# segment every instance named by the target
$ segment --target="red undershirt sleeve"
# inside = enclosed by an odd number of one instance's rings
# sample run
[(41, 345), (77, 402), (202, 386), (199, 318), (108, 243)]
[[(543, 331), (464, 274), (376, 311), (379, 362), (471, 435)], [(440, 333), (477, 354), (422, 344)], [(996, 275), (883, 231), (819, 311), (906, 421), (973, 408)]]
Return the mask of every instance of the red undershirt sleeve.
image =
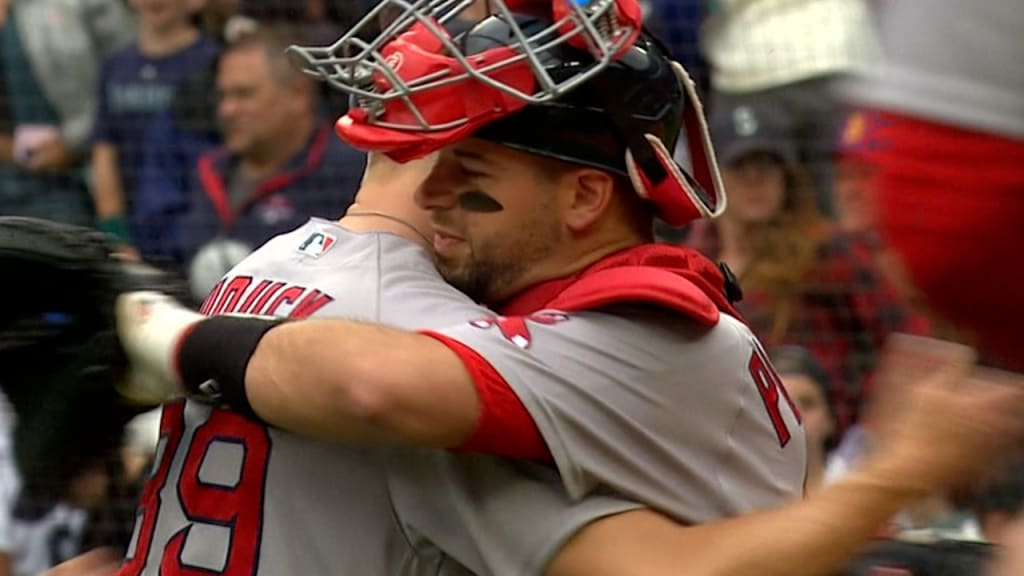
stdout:
[(440, 341), (457, 355), (470, 373), (481, 402), (481, 414), (474, 433), (467, 441), (450, 451), (461, 453), (482, 453), (518, 459), (553, 461), (551, 453), (533, 419), (523, 404), (504, 379), (490, 363), (473, 349), (458, 341), (437, 332), (424, 331), (420, 333)]

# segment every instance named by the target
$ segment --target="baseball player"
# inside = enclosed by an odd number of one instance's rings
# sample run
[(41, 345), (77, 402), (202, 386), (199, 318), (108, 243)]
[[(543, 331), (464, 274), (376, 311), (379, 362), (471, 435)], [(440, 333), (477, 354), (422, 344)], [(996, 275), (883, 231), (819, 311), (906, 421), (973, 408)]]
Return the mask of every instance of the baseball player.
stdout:
[[(196, 324), (180, 342), (180, 381), (194, 393), (213, 376), (227, 405), (281, 428), (322, 439), (347, 442), (386, 441), (554, 462), (572, 499), (608, 488), (692, 524), (790, 501), (801, 495), (805, 469), (800, 420), (758, 342), (729, 303), (726, 282), (718, 268), (692, 250), (650, 243), (654, 210), (674, 219), (711, 210), (682, 175), (663, 142), (675, 142), (684, 116), (699, 115), (687, 93), (688, 81), (656, 42), (641, 35), (621, 61), (610, 63), (590, 90), (575, 89), (555, 105), (536, 105), (479, 129), (473, 138), (445, 149), (419, 190), (416, 202), (431, 213), (432, 245), (444, 278), (474, 300), (498, 304), (500, 315), (478, 309), (476, 317), (423, 324), (422, 317), (403, 313), (410, 332), (353, 321), (325, 325), (332, 337), (288, 344), (320, 351), (332, 360), (274, 364), (267, 386), (281, 397), (245, 396), (238, 374), (223, 375), (206, 358), (214, 355), (240, 370), (261, 336), (279, 323), (224, 315), (237, 313), (301, 318), (349, 296), (312, 287), (308, 281), (269, 293), (273, 284), (250, 273), (228, 277), (211, 294), (202, 310), (216, 320)], [(511, 37), (509, 20), (494, 16), (467, 34), (466, 43)], [(582, 66), (585, 53), (569, 47), (546, 54), (548, 68)], [(330, 239), (312, 235), (299, 252), (331, 254)], [(607, 135), (585, 149), (578, 143), (599, 125)], [(549, 26), (543, 20), (522, 15), (516, 25), (526, 29)], [(147, 335), (127, 336), (130, 348), (151, 350)], [(648, 134), (627, 145), (613, 134)], [(711, 177), (702, 179), (713, 197), (720, 185)], [(403, 66), (415, 69), (415, 51), (408, 50)], [(627, 175), (632, 170), (644, 194), (637, 194)], [(172, 327), (161, 327), (162, 337), (180, 336)], [(456, 295), (453, 301), (464, 306), (472, 300)], [(620, 85), (637, 85), (632, 92), (617, 91)], [(611, 107), (621, 116), (608, 122)], [(289, 400), (304, 396), (304, 407)]]
[[(600, 488), (612, 488), (687, 523), (698, 523), (721, 516), (724, 510), (770, 505), (763, 500), (784, 501), (779, 487), (768, 487), (784, 477), (802, 478), (802, 463), (787, 463), (787, 447), (799, 429), (787, 399), (780, 393), (769, 364), (759, 362), (761, 349), (739, 322), (730, 321), (728, 304), (724, 301), (720, 276), (718, 293), (700, 287), (717, 276), (700, 269), (701, 263), (675, 260), (675, 276), (690, 279), (718, 313), (712, 322), (695, 315), (701, 308), (688, 308), (687, 298), (698, 294), (674, 294), (672, 275), (656, 274), (662, 283), (644, 286), (634, 280), (651, 272), (651, 260), (670, 261), (673, 255), (652, 250), (644, 259), (630, 243), (636, 233), (629, 225), (650, 217), (601, 171), (541, 163), (532, 156), (507, 150), (512, 142), (501, 144), (482, 138), (488, 136), (504, 142), (501, 130), (493, 130), (468, 146), (446, 150), (420, 190), (419, 202), (431, 209), (435, 230), (442, 219), (447, 231), (435, 231), (434, 244), (446, 272), (468, 290), (492, 300), (512, 296), (501, 291), (517, 288), (516, 282), (544, 280), (542, 275), (565, 269), (566, 252), (558, 253), (563, 244), (571, 245), (576, 236), (561, 233), (558, 243), (546, 243), (544, 226), (526, 225), (526, 201), (543, 199), (545, 192), (562, 191), (563, 201), (544, 206), (564, 220), (561, 226), (586, 238), (595, 229), (602, 243), (586, 247), (583, 265), (588, 271), (555, 285), (546, 282), (540, 306), (556, 303), (548, 312), (528, 302), (505, 302), (509, 316), (486, 316), (462, 325), (428, 334), (417, 334), (341, 320), (282, 324), (252, 318), (220, 317), (204, 320), (150, 295), (139, 295), (125, 301), (122, 313), (123, 338), (140, 374), (127, 392), (139, 396), (162, 397), (166, 391), (176, 392), (183, 383), (195, 393), (217, 393), (240, 412), (272, 422), (276, 426), (326, 438), (362, 442), (372, 441), (399, 442), (554, 460), (570, 495), (582, 496)], [(156, 477), (160, 479), (162, 470), (183, 472), (177, 490), (159, 490), (163, 496), (176, 496), (180, 499), (165, 506), (185, 512), (178, 519), (164, 520), (166, 530), (159, 530), (161, 519), (150, 520), (158, 532), (171, 535), (155, 558), (167, 573), (174, 573), (175, 561), (194, 561), (206, 551), (217, 548), (222, 564), (209, 569), (225, 571), (237, 544), (244, 550), (237, 558), (246, 570), (272, 571), (270, 553), (243, 553), (254, 528), (236, 534), (237, 521), (221, 532), (220, 547), (212, 537), (217, 519), (213, 511), (232, 519), (244, 509), (243, 494), (252, 495), (261, 506), (275, 493), (252, 479), (274, 479), (274, 460), (280, 453), (279, 439), (287, 436), (225, 410), (202, 409), (181, 463), (175, 464), (176, 456), (163, 458)], [(257, 274), (243, 263), (203, 305), (207, 313), (232, 312), (289, 315), (298, 318), (321, 312), (341, 301), (327, 286), (313, 288), (335, 266), (322, 264), (333, 252), (349, 242), (338, 242), (344, 230), (331, 228), (325, 222), (313, 222), (310, 227), (265, 247), (265, 255), (273, 255), (277, 265), (297, 268), (307, 257), (322, 262), (309, 265), (318, 272), (301, 276), (302, 283), (287, 283), (264, 300), (265, 291), (273, 289), (273, 267), (266, 263)], [(390, 542), (418, 543), (427, 539), (455, 558), (443, 566), (462, 561), (469, 571), (499, 571), (495, 558), (509, 559), (508, 553), (486, 548), (487, 552), (457, 553), (458, 530), (437, 522), (436, 517), (447, 507), (416, 498), (418, 489), (441, 487), (440, 494), (457, 490), (461, 482), (434, 484), (443, 475), (424, 473), (422, 465), (440, 462), (440, 470), (465, 470), (479, 459), (449, 456), (439, 452), (394, 452), (385, 464), (394, 511), (404, 530), (397, 540), (368, 539), (380, 525), (368, 522), (361, 532), (337, 531), (331, 570), (346, 560), (340, 543), (359, 542), (353, 554), (374, 554), (368, 549)], [(464, 267), (458, 248), (465, 238), (493, 225), (526, 234), (526, 246), (506, 262), (487, 262), (509, 245), (494, 244), (501, 238), (484, 238), (473, 246), (483, 259)], [(680, 477), (678, 465), (670, 461), (688, 440), (677, 410), (670, 422), (662, 404), (694, 405), (696, 410), (682, 414), (682, 419), (702, 428), (707, 427), (720, 437), (725, 429), (727, 441), (699, 436), (709, 446), (683, 447), (700, 467), (693, 467)], [(593, 564), (589, 570), (580, 568), (583, 559), (602, 556), (573, 553), (588, 543), (600, 542), (608, 533), (603, 522), (594, 523), (549, 566), (553, 573), (599, 573)], [(600, 514), (642, 529), (632, 532), (633, 537), (659, 532), (679, 537), (679, 525), (666, 526), (663, 519), (642, 513), (613, 514), (606, 509)], [(500, 488), (474, 503), (490, 511), (510, 503), (522, 494), (520, 487), (537, 485), (498, 483), (490, 486)], [(883, 493), (881, 506), (889, 506), (932, 486), (915, 478), (912, 485), (896, 485), (891, 493)], [(552, 525), (534, 522), (535, 515), (523, 514), (524, 520), (505, 527), (503, 543), (523, 537), (508, 534), (524, 530), (536, 535)], [(531, 189), (528, 178), (519, 178), (525, 198), (518, 199), (486, 181), (501, 182), (501, 172), (536, 178)], [(862, 486), (854, 484), (824, 500), (831, 507), (848, 500), (866, 504), (860, 494)], [(676, 439), (651, 447), (645, 425), (677, 431)], [(269, 505), (258, 516), (263, 526), (256, 533), (259, 543), (267, 542), (267, 523), (280, 520), (281, 510), (273, 511)], [(885, 482), (894, 462), (887, 461), (859, 480)], [(548, 545), (549, 555), (541, 563), (517, 564), (511, 571), (539, 572), (558, 546)], [(616, 261), (606, 259), (598, 266), (584, 260), (598, 257), (603, 249), (633, 257)], [(722, 450), (726, 450), (730, 471), (708, 476)], [(244, 489), (241, 477), (248, 463), (255, 462), (250, 470), (260, 470), (261, 463), (267, 464), (267, 475), (251, 473)], [(656, 316), (629, 303), (646, 301), (662, 308)], [(485, 539), (490, 524), (469, 525), (477, 539)], [(940, 460), (926, 460), (927, 464), (947, 474), (934, 482), (948, 482), (952, 473), (941, 469)], [(693, 495), (708, 484), (705, 498), (722, 499), (717, 502), (698, 502)], [(634, 566), (637, 571), (667, 566), (655, 560)], [(696, 390), (675, 383), (676, 371), (681, 379), (689, 374)], [(209, 510), (189, 512), (189, 500), (209, 506)], [(701, 363), (713, 361), (720, 374), (700, 370)], [(456, 473), (455, 480), (480, 481), (479, 475)], [(223, 432), (250, 426), (254, 433), (227, 435)], [(234, 463), (234, 473), (226, 473), (213, 462)], [(584, 523), (562, 528), (560, 542)], [(722, 523), (698, 534), (721, 535)], [(206, 535), (188, 549), (191, 535), (202, 531)], [(189, 409), (200, 403), (191, 399), (181, 412), (187, 420)], [(311, 373), (303, 377), (291, 364), (295, 361)], [(189, 492), (203, 494), (203, 487), (218, 489), (192, 500)], [(603, 283), (587, 283), (588, 274), (599, 274)], [(678, 548), (662, 547), (662, 559), (667, 549), (678, 562)], [(287, 539), (291, 531), (280, 530), (274, 539)], [(181, 438), (176, 439), (173, 452), (182, 454)], [(727, 481), (730, 494), (723, 494), (718, 484)], [(577, 371), (582, 374), (581, 383), (595, 387), (576, 386)], [(806, 508), (796, 507), (797, 518), (807, 515)], [(222, 498), (227, 493), (239, 493), (239, 500)], [(434, 278), (430, 284), (441, 291), (444, 285)], [(395, 217), (381, 211), (375, 216), (387, 220)], [(908, 452), (899, 452), (896, 461), (905, 462)], [(729, 477), (742, 466), (748, 474)], [(442, 305), (431, 301), (430, 310), (436, 313)], [(719, 401), (730, 407), (722, 418)], [(659, 490), (669, 490), (671, 498), (659, 497)], [(671, 323), (662, 321), (665, 315), (677, 314)], [(772, 406), (782, 411), (781, 418), (773, 417)], [(481, 215), (490, 215), (496, 220), (480, 222)], [(217, 380), (217, 389), (207, 383), (212, 375)], [(520, 562), (537, 556), (512, 556)], [(654, 135), (649, 141), (659, 158)], [(276, 552), (285, 557), (290, 550), (277, 548)], [(710, 447), (716, 456), (699, 454)], [(716, 396), (730, 394), (737, 403)], [(349, 520), (358, 522), (362, 514), (352, 514)], [(751, 565), (732, 563), (733, 574), (737, 568)], [(633, 420), (641, 415), (650, 421), (644, 423)], [(688, 359), (689, 372), (683, 370), (683, 359)], [(564, 294), (574, 295), (579, 299), (557, 298)], [(665, 544), (670, 541), (654, 538), (649, 541)], [(576, 325), (583, 325), (586, 331), (573, 331)], [(733, 525), (742, 531), (748, 522)], [(415, 301), (416, 291), (411, 291), (408, 300)], [(662, 265), (658, 270), (669, 272), (672, 268)], [(718, 336), (728, 344), (719, 348)], [(516, 506), (519, 513), (534, 511)], [(175, 438), (173, 428), (168, 430), (168, 438)], [(506, 219), (493, 216), (507, 211)], [(593, 494), (582, 502), (594, 503)], [(699, 329), (687, 324), (696, 319)], [(346, 534), (364, 537), (348, 540)], [(529, 387), (534, 380), (544, 386)], [(555, 139), (544, 139), (547, 144), (557, 143)], [(612, 461), (608, 464), (602, 463), (600, 456)], [(902, 464), (904, 472), (915, 468)], [(285, 481), (279, 478), (273, 481), (279, 486)], [(601, 312), (586, 307), (602, 306)], [(533, 265), (527, 270), (519, 261)], [(608, 285), (616, 289), (601, 293)], [(676, 482), (688, 484), (684, 491)], [(649, 47), (645, 54), (658, 54)], [(606, 357), (620, 360), (609, 364)], [(274, 450), (260, 451), (269, 444)], [(166, 474), (158, 485), (168, 482)], [(321, 469), (320, 476), (332, 477)], [(758, 408), (747, 413), (751, 404)], [(668, 383), (665, 374), (674, 376)], [(297, 571), (290, 563), (287, 570)]]
[[(564, 500), (555, 473), (525, 464), (516, 473), (550, 478), (537, 498), (501, 494), (513, 472), (483, 459), (469, 460), (450, 473), (454, 456), (376, 450), (315, 441), (278, 430), (198, 400), (168, 404), (164, 409), (156, 468), (142, 498), (135, 536), (119, 574), (188, 574), (195, 570), (265, 574), (403, 574), (540, 572), (553, 550), (580, 526), (597, 517), (637, 506), (599, 497), (574, 506)], [(237, 267), (224, 279), (223, 302), (212, 296), (203, 306), (211, 314), (263, 306), (284, 317), (341, 316), (361, 321), (407, 326), (481, 318), (485, 311), (439, 280), (425, 247), (423, 217), (412, 206), (408, 195), (424, 172), (415, 163), (393, 171), (383, 158), (371, 163), (357, 202), (340, 223), (314, 219), (301, 229), (274, 239)], [(458, 562), (421, 551), (415, 535), (396, 513), (403, 506), (417, 513), (427, 507), (435, 526), (475, 526), (475, 542), (502, 541), (501, 556), (485, 547), (481, 553), (458, 541), (446, 547), (462, 556)], [(505, 537), (499, 518), (531, 512), (548, 522)], [(473, 503), (477, 490), (496, 496), (485, 506)], [(385, 469), (404, 471), (388, 478)], [(557, 520), (545, 509), (560, 510)]]
[[(401, 539), (387, 538), (380, 521), (362, 522), (369, 490), (359, 490), (360, 506), (340, 505), (344, 512), (329, 513), (351, 493), (341, 490), (316, 495), (315, 514), (303, 506), (304, 489), (321, 482), (335, 483), (327, 457), (338, 458), (342, 451), (289, 460), (292, 469), (266, 476), (279, 483), (263, 491), (264, 502), (284, 497), (283, 506), (300, 507), (293, 522), (316, 520), (314, 535), (302, 533), (303, 540), (329, 530), (334, 566), (354, 566), (368, 572), (403, 573), (393, 564), (367, 564), (367, 552), (379, 546), (399, 551), (405, 571), (417, 566), (484, 573), (610, 574), (676, 574), (682, 562), (691, 574), (824, 574), (851, 556), (885, 519), (914, 499), (973, 475), (985, 458), (1020, 436), (1020, 425), (1010, 425), (1023, 402), (1018, 391), (979, 386), (977, 401), (965, 403), (965, 397), (951, 388), (955, 373), (963, 369), (963, 350), (943, 350), (937, 355), (927, 348), (909, 351), (910, 365), (882, 371), (894, 378), (919, 379), (920, 364), (943, 369), (925, 376), (936, 381), (916, 394), (898, 429), (883, 438), (887, 451), (871, 459), (859, 471), (807, 501), (780, 510), (688, 528), (628, 502), (591, 495), (576, 506), (562, 497), (561, 481), (543, 467), (428, 451), (394, 451), (387, 463), (390, 506), (401, 526)], [(395, 236), (384, 235), (384, 241), (418, 237), (414, 227), (395, 219), (394, 212), (366, 213), (381, 204), (359, 202), (342, 224), (357, 229), (391, 229)], [(262, 554), (259, 565), (285, 569), (306, 569), (309, 555), (326, 553), (305, 540), (291, 550), (276, 547)], [(315, 220), (310, 226), (281, 239), (287, 256), (281, 264), (294, 274), (295, 257), (289, 254), (315, 234), (344, 235), (345, 229)], [(288, 447), (286, 439), (303, 452), (318, 445), (272, 430), (275, 457)], [(149, 299), (153, 322), (165, 327), (166, 315), (188, 313)], [(264, 526), (281, 520), (290, 532), (298, 529), (278, 512), (264, 518)], [(359, 543), (357, 561), (341, 549), (350, 538)], [(267, 545), (288, 537), (277, 531)], [(946, 416), (936, 425), (933, 416), (939, 411)], [(324, 268), (340, 262), (316, 265), (322, 277)], [(301, 475), (302, 464), (316, 468)], [(283, 247), (272, 243), (260, 252)], [(359, 521), (357, 531), (345, 524)], [(347, 463), (358, 467), (358, 458)]]
[[(547, 522), (556, 535), (543, 537), (530, 520), (519, 528), (524, 534), (505, 537), (501, 553), (455, 554), (438, 530), (446, 524), (422, 512), (429, 493), (454, 490), (441, 473), (457, 465), (446, 459), (312, 442), (277, 429), (333, 441), (402, 443), (554, 463), (572, 500), (608, 489), (690, 524), (783, 504), (800, 496), (804, 475), (804, 449), (799, 419), (755, 338), (731, 309), (720, 270), (690, 250), (649, 244), (654, 207), (629, 184), (626, 145), (609, 136), (596, 149), (573, 154), (575, 132), (576, 114), (552, 115), (551, 107), (536, 107), (472, 143), (475, 150), (508, 163), (492, 180), (523, 189), (521, 195), (477, 185), (469, 147), (442, 152), (422, 187), (421, 204), (445, 203), (446, 233), (435, 231), (430, 242), (455, 285), (489, 303), (532, 291), (532, 297), (504, 305), (505, 317), (481, 308), (441, 280), (427, 251), (386, 236), (359, 237), (322, 220), (271, 242), (215, 286), (201, 311), (217, 319), (236, 313), (295, 319), (313, 316), (346, 317), (358, 349), (346, 350), (349, 338), (305, 342), (351, 364), (340, 367), (342, 380), (359, 388), (310, 388), (306, 382), (290, 382), (281, 391), (290, 396), (287, 418), (260, 418), (225, 388), (228, 412), (195, 398), (165, 408), (157, 469), (143, 499), (135, 542), (120, 573), (180, 573), (193, 569), (269, 573), (343, 570), (388, 573), (418, 570), (401, 544), (428, 538), (474, 573), (540, 572), (560, 543), (583, 524), (566, 518)], [(652, 172), (645, 192), (676, 219), (713, 211), (699, 200), (662, 142), (675, 142), (688, 99), (686, 78), (652, 39), (637, 35), (628, 48), (630, 61), (608, 63), (600, 82), (636, 83), (660, 99), (602, 89), (600, 102), (564, 102), (586, 116), (592, 106), (621, 106), (623, 124), (604, 129), (646, 131), (651, 139), (638, 142), (632, 169)], [(194, 383), (191, 350), (231, 359), (250, 337), (243, 334), (204, 340), (207, 324), (198, 323), (183, 343), (181, 370), (189, 387)], [(130, 350), (161, 350), (151, 337), (179, 339), (178, 326), (163, 325), (165, 305), (146, 301), (127, 306), (151, 318), (123, 335)], [(469, 220), (490, 238), (481, 237), (481, 262), (459, 262), (462, 247), (450, 236)], [(531, 19), (490, 18), (466, 36), (488, 41)], [(586, 52), (566, 47), (548, 67), (585, 62)], [(706, 161), (702, 182), (713, 193), (718, 187), (712, 162)], [(299, 518), (319, 517), (316, 533), (295, 529)], [(542, 282), (563, 278), (560, 301), (550, 285), (537, 292)], [(461, 522), (481, 540), (484, 523)], [(368, 217), (357, 205), (346, 221)], [(563, 291), (583, 269), (587, 280)], [(387, 327), (433, 329), (418, 334)], [(518, 131), (524, 122), (535, 128), (532, 134)], [(138, 384), (125, 393), (144, 396)], [(316, 414), (298, 404), (319, 405)], [(319, 379), (321, 366), (308, 366)]]

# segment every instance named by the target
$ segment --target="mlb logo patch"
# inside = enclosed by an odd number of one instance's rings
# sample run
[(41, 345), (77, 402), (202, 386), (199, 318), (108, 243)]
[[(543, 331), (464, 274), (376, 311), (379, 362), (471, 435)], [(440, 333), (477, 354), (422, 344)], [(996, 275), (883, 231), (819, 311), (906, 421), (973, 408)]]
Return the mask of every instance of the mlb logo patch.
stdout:
[(329, 234), (317, 232), (312, 234), (303, 241), (299, 246), (297, 250), (298, 252), (315, 258), (323, 255), (335, 244), (336, 238)]

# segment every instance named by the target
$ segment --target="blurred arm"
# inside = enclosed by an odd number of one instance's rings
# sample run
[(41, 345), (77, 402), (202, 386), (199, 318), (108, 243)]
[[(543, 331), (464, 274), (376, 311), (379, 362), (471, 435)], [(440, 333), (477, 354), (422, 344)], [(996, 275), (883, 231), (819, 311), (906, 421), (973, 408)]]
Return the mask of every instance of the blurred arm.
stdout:
[(697, 526), (681, 526), (651, 511), (630, 512), (597, 521), (580, 532), (562, 550), (549, 567), (547, 576), (679, 575), (698, 576), (807, 576), (832, 574), (848, 563), (894, 514), (923, 495), (919, 490), (894, 481), (884, 462), (850, 476), (810, 498), (780, 509)]
[(578, 533), (549, 565), (548, 576), (603, 575), (608, 574), (714, 576), (826, 576), (840, 570), (897, 512), (934, 492), (965, 486), (1013, 452), (1024, 438), (1024, 424), (1018, 416), (1024, 408), (1024, 377), (980, 369), (967, 378), (972, 360), (969, 349), (932, 340), (902, 337), (893, 338), (881, 374), (886, 384), (879, 396), (876, 417), (878, 451), (867, 458), (859, 470), (808, 498), (782, 508), (691, 527), (682, 527), (650, 512), (631, 512), (597, 521)]

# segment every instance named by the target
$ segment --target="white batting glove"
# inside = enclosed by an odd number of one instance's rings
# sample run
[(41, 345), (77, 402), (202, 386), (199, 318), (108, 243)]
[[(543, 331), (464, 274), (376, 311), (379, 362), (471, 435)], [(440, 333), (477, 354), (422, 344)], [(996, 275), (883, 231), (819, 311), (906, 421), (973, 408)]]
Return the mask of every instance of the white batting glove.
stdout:
[(188, 332), (191, 327), (206, 317), (184, 307), (172, 298), (157, 292), (129, 292), (118, 297), (116, 308), (118, 337), (128, 357), (130, 365), (127, 377), (117, 390), (127, 399), (141, 405), (155, 406), (186, 394), (177, 368), (176, 353), (180, 339)]

